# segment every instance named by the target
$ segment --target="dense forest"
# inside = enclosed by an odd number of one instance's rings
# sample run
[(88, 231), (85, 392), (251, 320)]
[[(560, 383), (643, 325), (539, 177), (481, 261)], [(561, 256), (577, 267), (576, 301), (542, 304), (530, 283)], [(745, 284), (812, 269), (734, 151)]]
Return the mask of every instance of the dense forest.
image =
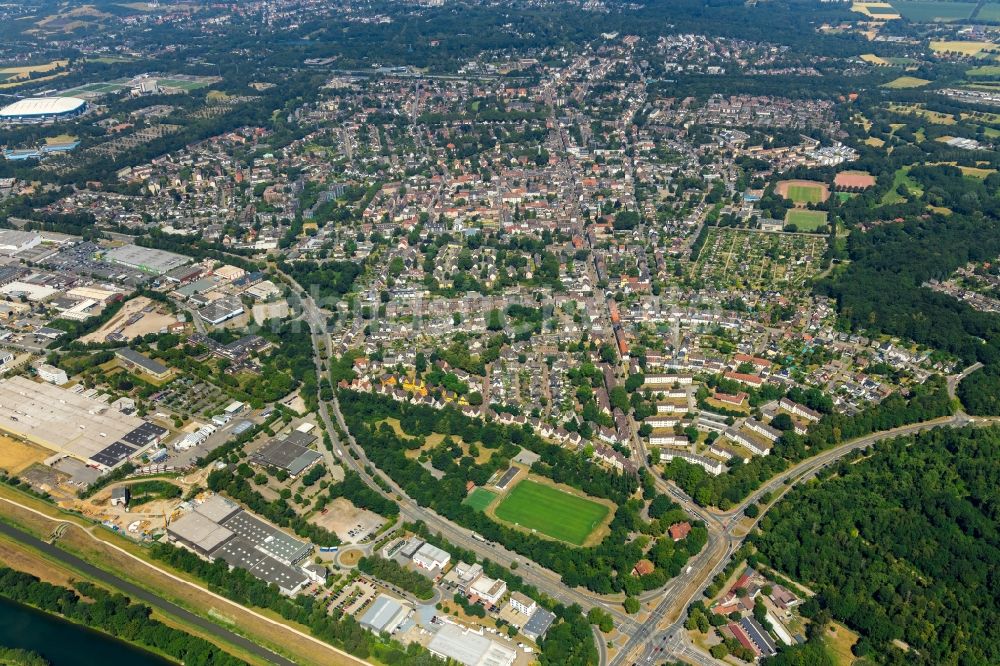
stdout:
[[(761, 521), (761, 533), (753, 538), (760, 559), (813, 589), (818, 594), (802, 607), (806, 615), (826, 611), (863, 635), (854, 652), (882, 664), (996, 664), (1000, 662), (1000, 537), (997, 527), (1000, 507), (996, 488), (1000, 487), (1000, 427), (955, 429), (942, 429), (878, 444), (871, 454), (858, 453), (823, 474), (818, 480), (795, 489)], [(898, 640), (911, 647), (904, 655)]]
[[(29, 574), (4, 567), (0, 569), (0, 595), (16, 602), (28, 605), (46, 612), (60, 615), (72, 621), (112, 635), (122, 640), (139, 645), (169, 656), (190, 666), (235, 666), (246, 663), (219, 649), (212, 643), (168, 626), (153, 618), (149, 607), (133, 603), (124, 595), (111, 593), (104, 589), (86, 582), (75, 582), (76, 590), (47, 583)], [(87, 597), (89, 601), (82, 600), (81, 595)]]

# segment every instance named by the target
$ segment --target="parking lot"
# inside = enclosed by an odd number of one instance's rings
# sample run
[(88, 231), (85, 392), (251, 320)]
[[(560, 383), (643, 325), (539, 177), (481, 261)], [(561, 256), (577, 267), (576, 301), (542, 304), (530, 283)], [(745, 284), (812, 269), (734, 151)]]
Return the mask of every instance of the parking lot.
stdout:
[(348, 584), (332, 599), (328, 608), (331, 612), (336, 609), (350, 615), (363, 614), (364, 610), (368, 607), (378, 594), (377, 588), (365, 579), (362, 578)]

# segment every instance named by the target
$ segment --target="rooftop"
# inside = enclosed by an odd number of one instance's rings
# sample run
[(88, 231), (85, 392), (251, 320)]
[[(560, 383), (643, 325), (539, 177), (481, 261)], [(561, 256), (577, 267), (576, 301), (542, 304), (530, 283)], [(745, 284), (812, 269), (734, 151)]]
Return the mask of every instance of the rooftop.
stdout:
[(432, 653), (455, 660), (466, 666), (506, 666), (512, 663), (516, 657), (516, 651), (471, 631), (466, 631), (452, 624), (445, 624), (439, 630), (427, 647)]
[(256, 548), (282, 562), (294, 563), (299, 561), (310, 554), (313, 549), (311, 544), (292, 537), (279, 529), (244, 511), (240, 511), (224, 521), (223, 526), (248, 540)]
[(68, 454), (84, 460), (100, 452), (146, 424), (141, 419), (123, 414), (100, 401), (48, 383), (38, 383), (24, 377), (17, 376), (0, 381), (0, 429), (60, 453)]
[(86, 104), (85, 100), (73, 97), (43, 97), (41, 98), (26, 98), (13, 103), (0, 110), (0, 119), (7, 117), (32, 116), (42, 116), (71, 113), (79, 109)]
[(168, 531), (176, 538), (206, 554), (214, 550), (233, 537), (234, 533), (230, 530), (219, 525), (198, 512), (190, 512), (177, 519), (168, 526)]

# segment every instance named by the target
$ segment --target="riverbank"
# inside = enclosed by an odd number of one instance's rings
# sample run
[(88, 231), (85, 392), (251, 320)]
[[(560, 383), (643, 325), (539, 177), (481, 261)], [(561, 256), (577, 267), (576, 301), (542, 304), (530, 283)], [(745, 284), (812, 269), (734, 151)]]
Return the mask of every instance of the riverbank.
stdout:
[[(58, 539), (59, 551), (70, 554), (105, 572), (113, 571), (116, 577), (194, 616), (194, 621), (208, 623), (208, 631), (199, 629), (197, 624), (170, 617), (185, 630), (208, 639), (223, 649), (253, 664), (268, 664), (283, 660), (278, 655), (286, 656), (290, 662), (304, 666), (325, 664), (357, 666), (363, 662), (346, 655), (319, 641), (302, 636), (308, 631), (275, 617), (267, 611), (245, 608), (207, 590), (186, 574), (149, 562), (143, 547), (109, 532), (79, 517), (6, 486), (0, 485), (0, 520), (16, 527), (39, 539), (47, 540), (59, 525), (65, 525)], [(251, 645), (249, 649), (241, 649), (221, 638), (221, 634)], [(258, 656), (262, 647), (269, 651), (270, 659)]]
[(0, 597), (0, 645), (31, 651), (39, 655), (53, 666), (101, 666), (108, 663), (126, 663), (130, 666), (170, 666), (177, 663), (109, 635), (70, 621), (64, 618)]

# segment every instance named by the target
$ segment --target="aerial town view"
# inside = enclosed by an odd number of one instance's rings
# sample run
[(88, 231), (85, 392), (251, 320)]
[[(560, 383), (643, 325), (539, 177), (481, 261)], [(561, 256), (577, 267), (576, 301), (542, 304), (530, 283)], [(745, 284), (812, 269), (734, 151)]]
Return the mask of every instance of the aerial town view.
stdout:
[(6, 0), (0, 17), (0, 665), (377, 666), (1000, 666), (1000, 0), (241, 0)]

